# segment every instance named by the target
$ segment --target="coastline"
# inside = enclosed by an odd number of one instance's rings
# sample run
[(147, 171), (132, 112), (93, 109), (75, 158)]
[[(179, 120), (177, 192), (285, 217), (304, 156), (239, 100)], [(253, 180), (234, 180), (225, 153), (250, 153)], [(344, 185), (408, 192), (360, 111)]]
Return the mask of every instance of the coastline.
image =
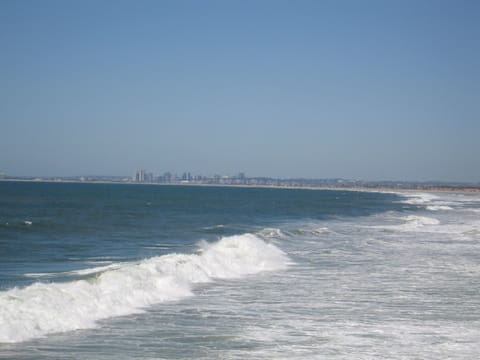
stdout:
[(423, 185), (401, 186), (376, 185), (344, 186), (317, 186), (313, 185), (261, 184), (230, 184), (202, 182), (185, 182), (159, 183), (151, 183), (145, 182), (141, 183), (130, 181), (92, 180), (60, 179), (22, 179), (15, 178), (11, 179), (0, 179), (0, 182), (23, 182), (46, 183), (64, 183), (87, 184), (102, 184), (125, 185), (176, 186), (222, 187), (239, 188), (259, 188), (282, 189), (324, 190), (339, 191), (381, 192), (406, 193), (418, 192), (441, 193), (479, 194), (480, 194), (480, 185), (464, 185), (460, 186), (454, 185)]

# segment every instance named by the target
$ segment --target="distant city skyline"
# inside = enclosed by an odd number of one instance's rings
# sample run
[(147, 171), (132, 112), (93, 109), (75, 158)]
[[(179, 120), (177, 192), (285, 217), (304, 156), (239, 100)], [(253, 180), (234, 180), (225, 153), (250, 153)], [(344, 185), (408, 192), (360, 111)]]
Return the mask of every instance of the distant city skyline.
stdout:
[(195, 174), (188, 171), (181, 173), (166, 171), (162, 173), (156, 173), (143, 169), (139, 169), (132, 176), (100, 175), (50, 176), (12, 176), (0, 172), (0, 181), (18, 181), (51, 182), (108, 183), (124, 184), (193, 185), (261, 186), (294, 188), (347, 188), (400, 189), (451, 190), (480, 191), (480, 181), (475, 182), (455, 181), (436, 181), (378, 180), (338, 178), (305, 178), (299, 177), (279, 178), (267, 176), (249, 176), (243, 172), (232, 175), (217, 173), (213, 175)]
[(132, 175), (132, 169), (146, 168), (155, 173), (165, 171), (213, 175), (239, 173), (277, 178), (337, 178), (374, 180), (480, 182), (480, 70), (480, 21), (480, 2), (472, 0), (342, 1), (187, 1), (116, 1), (2, 0), (0, 6), (0, 173), (16, 176)]

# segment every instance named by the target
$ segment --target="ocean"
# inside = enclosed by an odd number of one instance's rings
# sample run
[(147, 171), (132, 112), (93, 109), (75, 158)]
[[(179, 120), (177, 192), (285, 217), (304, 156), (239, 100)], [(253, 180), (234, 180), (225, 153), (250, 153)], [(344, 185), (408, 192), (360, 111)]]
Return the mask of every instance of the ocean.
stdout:
[(0, 182), (0, 359), (447, 359), (476, 359), (480, 356), (480, 194), (407, 192), (403, 193), (295, 189), (13, 182)]

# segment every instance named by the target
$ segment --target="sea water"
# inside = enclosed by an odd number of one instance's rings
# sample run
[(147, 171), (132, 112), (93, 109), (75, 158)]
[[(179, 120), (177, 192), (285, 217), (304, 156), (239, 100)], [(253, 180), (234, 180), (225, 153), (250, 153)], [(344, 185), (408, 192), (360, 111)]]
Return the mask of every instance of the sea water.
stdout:
[(0, 182), (0, 358), (11, 359), (425, 359), (474, 359), (480, 356), (480, 196), (473, 194), (425, 193), (391, 193), (325, 190), (88, 184)]

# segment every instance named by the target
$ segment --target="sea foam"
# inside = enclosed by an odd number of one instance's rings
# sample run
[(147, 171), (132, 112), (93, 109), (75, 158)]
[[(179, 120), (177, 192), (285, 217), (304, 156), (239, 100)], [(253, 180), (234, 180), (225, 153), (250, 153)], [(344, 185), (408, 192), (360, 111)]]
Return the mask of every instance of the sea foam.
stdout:
[(149, 306), (167, 301), (174, 301), (193, 295), (192, 285), (222, 279), (237, 278), (265, 271), (279, 270), (288, 267), (289, 260), (282, 250), (252, 234), (245, 234), (236, 236), (225, 237), (215, 243), (202, 243), (197, 254), (170, 254), (141, 261), (137, 263), (121, 264), (114, 267), (101, 267), (84, 271), (89, 276), (85, 279), (62, 283), (37, 283), (24, 288), (16, 288), (0, 293), (0, 342), (18, 342), (43, 336), (47, 334), (96, 327), (97, 320), (143, 312)]
[(407, 198), (403, 201), (403, 203), (415, 205), (424, 205), (432, 202), (433, 201), (437, 200), (439, 197), (433, 194), (427, 193), (412, 193), (410, 194), (398, 193)]

